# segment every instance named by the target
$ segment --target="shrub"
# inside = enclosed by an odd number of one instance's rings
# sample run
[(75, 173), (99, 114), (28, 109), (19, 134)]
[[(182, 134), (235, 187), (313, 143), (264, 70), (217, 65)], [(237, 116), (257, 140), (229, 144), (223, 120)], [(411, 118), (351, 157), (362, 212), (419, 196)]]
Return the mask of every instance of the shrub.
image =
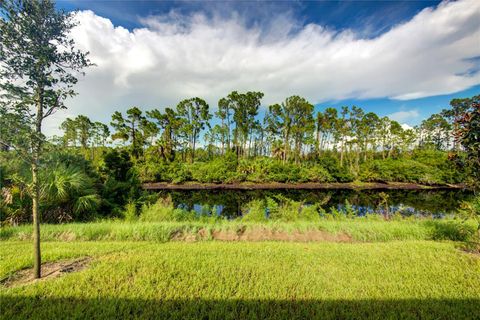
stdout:
[(129, 202), (125, 207), (123, 214), (125, 221), (130, 221), (128, 222), (136, 221), (138, 217), (137, 214), (137, 208), (135, 203), (133, 202)]
[(301, 221), (318, 221), (320, 218), (319, 211), (319, 207), (317, 204), (313, 205), (309, 205), (302, 202), (296, 201), (286, 198), (282, 196), (276, 196), (277, 200), (267, 199), (268, 207), (270, 212), (269, 217), (272, 220), (280, 221), (284, 222)]
[(266, 212), (268, 209), (265, 202), (261, 200), (252, 200), (252, 201), (248, 203), (242, 211), (244, 213), (241, 219), (242, 221), (255, 222), (263, 222), (267, 221)]
[(196, 212), (184, 210), (179, 208), (174, 208), (173, 203), (170, 197), (165, 198), (161, 198), (155, 203), (151, 205), (145, 204), (142, 208), (139, 219), (141, 221), (155, 222), (170, 221), (194, 221), (197, 217), (195, 213)]
[(434, 167), (431, 167), (413, 160), (399, 159), (386, 159), (384, 160), (374, 160), (363, 164), (360, 171), (359, 178), (362, 181), (373, 182), (382, 181), (405, 182), (432, 184), (440, 184), (445, 183), (440, 170)]
[(340, 166), (340, 162), (338, 158), (329, 153), (325, 153), (319, 158), (317, 162), (321, 167), (326, 168), (328, 172), (334, 181), (341, 182), (350, 182), (354, 180), (354, 176), (351, 172), (349, 168)]
[(319, 165), (316, 165), (309, 168), (304, 168), (301, 172), (301, 177), (300, 182), (330, 182), (334, 181), (334, 180), (328, 171)]

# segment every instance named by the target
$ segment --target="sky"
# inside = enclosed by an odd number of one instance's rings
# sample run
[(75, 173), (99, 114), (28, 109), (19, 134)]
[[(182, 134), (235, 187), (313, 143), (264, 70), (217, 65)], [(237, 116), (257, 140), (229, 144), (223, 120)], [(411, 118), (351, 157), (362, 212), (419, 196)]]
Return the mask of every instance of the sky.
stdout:
[(220, 98), (232, 91), (264, 91), (263, 109), (292, 95), (304, 96), (320, 110), (333, 106), (355, 105), (412, 126), (419, 124), (422, 120), (446, 107), (452, 98), (480, 95), (480, 0), (443, 1), (226, 1), (107, 1), (65, 0), (56, 2), (59, 9), (75, 10), (78, 23), (71, 35), (79, 48), (90, 52), (90, 58), (97, 66), (88, 69), (76, 88), (79, 95), (67, 101), (68, 110), (60, 111), (46, 123), (47, 134), (58, 134), (58, 124), (67, 117), (85, 114), (93, 120), (108, 123), (114, 110), (124, 111), (133, 106), (146, 110), (175, 106), (182, 99), (198, 96), (205, 99), (214, 111)]

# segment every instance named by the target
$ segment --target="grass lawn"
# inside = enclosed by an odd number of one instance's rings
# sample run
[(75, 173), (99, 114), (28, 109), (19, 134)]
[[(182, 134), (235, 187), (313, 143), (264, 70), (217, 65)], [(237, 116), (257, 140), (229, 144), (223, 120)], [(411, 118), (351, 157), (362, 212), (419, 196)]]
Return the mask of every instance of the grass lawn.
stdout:
[[(439, 242), (420, 240), (359, 243), (232, 242), (206, 241), (190, 243), (182, 242), (122, 241), (100, 241), (44, 242), (42, 246), (45, 262), (87, 256), (94, 257), (89, 266), (81, 271), (23, 286), (10, 288), (0, 287), (0, 319), (102, 319), (106, 318), (209, 319), (360, 319), (480, 319), (480, 256), (459, 251), (454, 242)], [(31, 243), (24, 241), (3, 240), (0, 245), (0, 279), (19, 269), (31, 266)]]

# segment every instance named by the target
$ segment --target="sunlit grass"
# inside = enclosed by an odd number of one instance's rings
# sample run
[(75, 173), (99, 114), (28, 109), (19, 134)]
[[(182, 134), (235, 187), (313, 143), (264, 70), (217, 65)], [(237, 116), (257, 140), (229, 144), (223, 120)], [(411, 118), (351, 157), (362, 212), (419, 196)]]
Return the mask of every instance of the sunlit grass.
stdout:
[[(42, 239), (46, 241), (98, 240), (121, 241), (126, 240), (167, 242), (180, 233), (197, 236), (201, 229), (207, 236), (197, 240), (208, 240), (211, 232), (220, 230), (231, 231), (254, 229), (260, 229), (293, 232), (297, 231), (302, 232), (309, 230), (318, 230), (333, 234), (346, 234), (355, 241), (425, 240), (446, 240), (465, 241), (475, 230), (475, 222), (463, 222), (456, 220), (424, 220), (420, 219), (391, 221), (375, 220), (360, 218), (343, 220), (322, 220), (315, 222), (302, 221), (290, 222), (269, 221), (265, 222), (249, 222), (220, 220), (215, 222), (203, 221), (169, 222), (137, 222), (109, 221), (86, 223), (77, 223), (50, 225), (46, 224), (41, 226)], [(31, 240), (32, 228), (29, 224), (20, 226), (0, 228), (0, 240)]]
[[(42, 246), (45, 261), (49, 261), (84, 256), (93, 256), (94, 260), (88, 268), (79, 272), (21, 287), (1, 289), (1, 319), (116, 318), (199, 318), (232, 319), (252, 318), (311, 319), (359, 318), (388, 319), (408, 318), (415, 319), (458, 319), (473, 318), (480, 313), (480, 257), (459, 251), (452, 242), (408, 241), (397, 241), (382, 243), (353, 243), (203, 242), (190, 243), (178, 242), (162, 243), (146, 242), (106, 242), (44, 242)], [(14, 271), (29, 266), (31, 261), (31, 246), (28, 242), (2, 242), (0, 257), (0, 277), (4, 277)]]

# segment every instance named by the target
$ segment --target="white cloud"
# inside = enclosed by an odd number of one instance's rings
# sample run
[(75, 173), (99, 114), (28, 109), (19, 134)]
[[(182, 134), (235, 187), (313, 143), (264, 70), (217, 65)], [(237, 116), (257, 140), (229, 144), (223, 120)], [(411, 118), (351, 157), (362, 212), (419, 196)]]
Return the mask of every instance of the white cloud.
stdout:
[[(203, 97), (213, 106), (223, 96), (234, 90), (258, 90), (265, 93), (264, 104), (277, 102), (292, 94), (300, 94), (315, 103), (333, 99), (388, 97), (399, 99), (410, 99), (459, 91), (480, 83), (480, 74), (467, 75), (474, 62), (466, 58), (480, 56), (480, 0), (464, 0), (455, 2), (444, 2), (434, 9), (425, 9), (410, 20), (373, 39), (364, 39), (353, 31), (349, 30), (339, 33), (311, 23), (301, 28), (289, 15), (275, 18), (267, 28), (247, 27), (240, 15), (232, 14), (230, 18), (208, 18), (200, 13), (184, 16), (174, 13), (158, 17), (148, 17), (141, 20), (146, 27), (130, 31), (121, 27), (114, 27), (111, 21), (88, 11), (78, 12), (79, 26), (74, 29), (72, 35), (79, 48), (91, 51), (91, 60), (98, 65), (87, 71), (87, 76), (78, 83), (78, 96), (69, 101), (70, 113), (87, 115), (97, 120), (108, 121), (113, 110), (123, 110), (134, 105), (145, 108), (172, 106), (181, 99), (193, 96)], [(409, 117), (399, 112), (398, 117)]]
[(408, 124), (404, 123), (405, 124), (401, 124), (401, 127), (405, 130), (411, 130), (415, 128), (413, 127)]
[(389, 118), (398, 122), (410, 122), (410, 123), (417, 119), (420, 115), (419, 111), (416, 109), (412, 109), (414, 110), (403, 110), (389, 114), (388, 116)]

